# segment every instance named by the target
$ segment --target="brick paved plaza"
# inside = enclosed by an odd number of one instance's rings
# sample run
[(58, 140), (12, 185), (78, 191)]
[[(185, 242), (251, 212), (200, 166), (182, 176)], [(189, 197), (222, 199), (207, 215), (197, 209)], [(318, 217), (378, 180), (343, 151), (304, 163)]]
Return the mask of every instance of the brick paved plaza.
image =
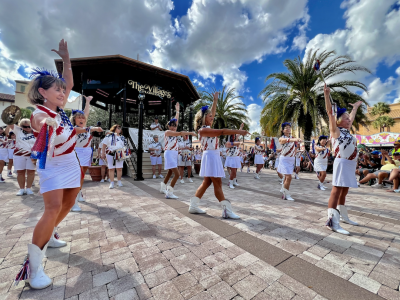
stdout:
[(34, 227), (43, 212), (43, 202), (36, 185), (33, 196), (15, 196), (17, 185), (15, 176), (0, 186), (0, 299), (69, 299), (74, 300), (91, 299), (191, 299), (195, 300), (224, 299), (400, 299), (399, 285), (400, 275), (400, 195), (364, 186), (350, 191), (348, 198), (349, 216), (361, 225), (353, 226), (342, 223), (342, 227), (351, 232), (350, 237), (337, 234), (324, 228), (327, 215), (326, 207), (331, 185), (327, 191), (317, 190), (315, 174), (300, 173), (301, 180), (292, 180), (291, 193), (296, 202), (283, 201), (280, 197), (278, 180), (274, 171), (263, 170), (258, 181), (254, 179), (252, 174), (238, 173), (238, 180), (241, 186), (233, 190), (224, 185), (224, 191), (241, 220), (225, 220), (220, 217), (221, 211), (211, 188), (203, 197), (200, 207), (208, 211), (206, 216), (187, 214), (189, 200), (202, 181), (197, 176), (192, 183), (176, 184), (175, 194), (181, 198), (167, 201), (158, 191), (160, 179), (135, 182), (130, 178), (123, 179), (124, 187), (108, 190), (108, 183), (93, 183), (87, 175), (83, 192), (87, 202), (80, 204), (82, 212), (69, 214), (59, 227), (59, 234), (68, 244), (65, 248), (48, 249), (44, 263), (46, 272), (53, 280), (53, 285), (43, 290), (33, 290), (23, 282), (14, 287), (13, 280), (25, 257)]

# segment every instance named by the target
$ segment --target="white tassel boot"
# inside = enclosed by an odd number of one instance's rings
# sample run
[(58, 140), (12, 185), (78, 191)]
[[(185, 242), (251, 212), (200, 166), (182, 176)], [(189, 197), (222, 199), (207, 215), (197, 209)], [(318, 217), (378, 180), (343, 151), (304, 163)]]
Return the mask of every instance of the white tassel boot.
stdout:
[(237, 182), (237, 178), (234, 178), (233, 185), (235, 186), (239, 186), (239, 184)]
[(79, 198), (79, 192), (76, 198), (75, 203), (71, 209), (72, 212), (78, 212), (82, 211), (80, 207), (79, 206), (78, 202)]
[(29, 270), (29, 276), (28, 281), (32, 289), (43, 289), (51, 285), (52, 281), (45, 273), (43, 269), (42, 263), (45, 253), (47, 249), (47, 243), (42, 251), (38, 246), (32, 244), (28, 244), (28, 248)]
[(82, 191), (79, 191), (78, 196), (79, 196), (78, 201), (83, 202), (87, 201), (83, 198)]
[(177, 199), (180, 197), (177, 197), (177, 196), (173, 194), (174, 188), (170, 186), (168, 186), (166, 192), (166, 196), (164, 196), (168, 199)]
[(326, 226), (333, 231), (346, 235), (349, 235), (349, 232), (340, 227), (340, 223), (339, 222), (340, 218), (340, 214), (338, 210), (333, 208), (328, 208), (328, 219), (326, 223)]
[(200, 198), (196, 197), (192, 197), (190, 200), (189, 213), (194, 214), (205, 214), (206, 212), (198, 207), (199, 201), (200, 203)]
[(59, 239), (59, 236), (57, 232), (56, 231), (57, 228), (54, 228), (53, 233), (48, 243), (48, 247), (53, 248), (58, 248), (66, 246), (67, 244), (66, 242)]
[(166, 188), (167, 188), (165, 183), (163, 182), (161, 182), (160, 191), (160, 193), (165, 194), (166, 192)]
[(229, 180), (229, 186), (231, 189), (235, 189), (234, 188), (233, 184), (234, 180)]
[(348, 224), (356, 226), (360, 225), (358, 223), (353, 221), (349, 219), (348, 214), (347, 207), (344, 205), (338, 205), (337, 207), (340, 213), (340, 220)]
[(326, 190), (322, 183), (319, 183), (318, 185), (318, 189), (325, 191)]
[(239, 219), (241, 218), (237, 215), (233, 213), (232, 208), (230, 201), (226, 200), (224, 200), (220, 202), (221, 205), (223, 210), (222, 213), (222, 217), (226, 219), (230, 218), (233, 219)]
[(294, 201), (294, 200), (291, 196), (289, 192), (289, 190), (288, 190), (283, 187), (282, 188), (282, 194), (283, 192), (282, 198), (283, 200)]

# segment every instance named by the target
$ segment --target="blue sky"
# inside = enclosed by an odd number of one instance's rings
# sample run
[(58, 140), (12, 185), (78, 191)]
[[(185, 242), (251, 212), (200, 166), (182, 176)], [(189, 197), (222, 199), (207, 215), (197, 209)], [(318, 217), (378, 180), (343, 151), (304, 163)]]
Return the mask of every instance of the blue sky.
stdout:
[(37, 1), (34, 6), (30, 0), (15, 1), (5, 0), (0, 3), (0, 92), (14, 94), (14, 79), (26, 79), (26, 70), (34, 66), (53, 68), (54, 53), (48, 50), (57, 46), (58, 40), (64, 38), (69, 41), (71, 57), (118, 54), (134, 57), (139, 53), (142, 61), (189, 75), (193, 82), (205, 89), (221, 88), (224, 84), (235, 88), (244, 98), (251, 120), (251, 130), (259, 130), (259, 117), (263, 103), (257, 96), (265, 84), (264, 80), (270, 73), (285, 71), (282, 61), (303, 55), (312, 49), (336, 50), (338, 54), (348, 54), (360, 64), (370, 68), (372, 74), (356, 74), (350, 78), (364, 82), (369, 87), (369, 94), (362, 94), (371, 105), (379, 101), (389, 102), (400, 101), (400, 40), (398, 36), (400, 25), (400, 0), (346, 0), (342, 1), (312, 0), (128, 0), (123, 3), (100, 0), (96, 2), (74, 0), (68, 1)]

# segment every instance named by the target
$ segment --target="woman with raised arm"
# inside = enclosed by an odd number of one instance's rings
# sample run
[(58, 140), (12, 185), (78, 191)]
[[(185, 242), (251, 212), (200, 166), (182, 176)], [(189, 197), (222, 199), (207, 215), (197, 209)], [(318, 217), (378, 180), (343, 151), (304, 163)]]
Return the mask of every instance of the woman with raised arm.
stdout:
[(350, 129), (355, 118), (357, 110), (363, 102), (359, 101), (351, 105), (354, 107), (349, 115), (344, 108), (337, 108), (337, 116), (334, 116), (330, 99), (330, 89), (325, 85), (324, 90), (324, 94), (327, 113), (328, 113), (330, 134), (332, 138), (332, 146), (333, 153), (336, 157), (333, 167), (332, 185), (332, 189), (328, 204), (328, 220), (325, 226), (334, 231), (348, 236), (349, 232), (340, 227), (340, 216), (347, 223), (354, 225), (359, 225), (348, 218), (347, 209), (345, 205), (346, 196), (350, 187), (357, 188), (357, 180), (355, 174), (358, 153), (357, 148), (357, 139), (350, 134)]
[[(179, 177), (178, 164), (178, 155), (179, 143), (180, 141), (178, 137), (189, 135), (196, 136), (196, 133), (192, 132), (177, 132), (178, 118), (173, 118), (167, 123), (168, 129), (165, 133), (164, 160), (165, 160), (164, 169), (168, 171), (166, 176), (163, 182), (161, 182), (160, 192), (165, 194), (166, 199), (177, 199), (179, 198), (173, 194), (174, 187)], [(169, 180), (174, 173), (174, 175), (169, 186), (168, 185)], [(177, 112), (179, 118), (179, 109)], [(178, 102), (177, 104), (178, 108), (179, 106)]]
[(6, 131), (7, 135), (11, 129), (16, 136), (16, 146), (13, 155), (14, 164), (14, 168), (17, 172), (17, 180), (20, 188), (16, 195), (18, 196), (27, 195), (34, 195), (33, 191), (31, 190), (32, 184), (34, 180), (36, 167), (35, 166), (30, 158), (31, 154), (31, 149), (35, 143), (36, 139), (32, 131), (30, 119), (22, 119), (19, 121), (19, 125), (8, 125)]
[(16, 278), (17, 283), (21, 280), (28, 280), (32, 289), (44, 289), (53, 282), (44, 272), (42, 263), (47, 247), (61, 247), (66, 246), (66, 242), (60, 240), (55, 228), (66, 217), (73, 205), (80, 188), (81, 170), (75, 151), (76, 135), (85, 132), (87, 128), (74, 128), (63, 109), (66, 104), (73, 85), (73, 75), (66, 41), (61, 40), (59, 44), (59, 50), (53, 50), (63, 59), (63, 77), (56, 73), (37, 68), (30, 77), (34, 77), (30, 83), (27, 97), (29, 103), (35, 105), (36, 109), (31, 115), (31, 125), (36, 138), (35, 144), (32, 148), (31, 159), (37, 159), (37, 170), (40, 182), (40, 190), (44, 200), (44, 212), (33, 232), (32, 244), (28, 244), (28, 256)]
[(233, 213), (230, 201), (225, 199), (222, 188), (222, 177), (225, 177), (225, 174), (220, 157), (218, 137), (222, 135), (233, 135), (237, 134), (242, 135), (246, 135), (250, 133), (245, 130), (211, 129), (211, 128), (215, 115), (219, 93), (215, 92), (213, 95), (213, 103), (210, 110), (208, 106), (204, 106), (196, 113), (194, 124), (195, 129), (200, 135), (201, 144), (204, 152), (201, 164), (200, 176), (204, 177), (203, 182), (197, 190), (194, 197), (190, 199), (189, 213), (206, 213), (198, 207), (200, 200), (209, 186), (213, 183), (214, 189), (214, 194), (220, 203), (223, 210), (222, 213), (222, 217), (225, 218), (239, 219), (240, 217)]
[(283, 184), (281, 189), (282, 195), (282, 199), (292, 201), (294, 201), (289, 192), (289, 190), (292, 178), (292, 174), (294, 169), (295, 163), (295, 156), (297, 147), (297, 143), (303, 142), (298, 138), (293, 138), (291, 135), (291, 123), (286, 122), (281, 125), (282, 128), (281, 135), (283, 135), (279, 138), (279, 142), (282, 146), (277, 172), (284, 175), (284, 179)]
[(261, 141), (259, 137), (256, 137), (255, 139), (254, 154), (254, 163), (256, 166), (256, 173), (254, 177), (256, 179), (260, 179), (259, 174), (259, 173), (264, 165), (264, 161), (263, 157), (264, 147), (265, 146), (261, 145)]
[[(78, 110), (72, 110), (72, 114), (70, 120), (73, 126), (81, 128), (88, 128), (85, 132), (78, 134), (75, 149), (77, 155), (82, 169), (82, 173), (85, 174), (92, 162), (92, 136), (91, 132), (97, 131), (98, 132), (102, 132), (102, 129), (99, 127), (88, 127), (86, 126), (90, 111), (90, 101), (94, 98), (91, 96), (88, 97), (84, 96), (86, 100), (85, 108), (84, 111)], [(82, 175), (81, 184), (81, 189), (76, 198), (75, 203), (71, 210), (71, 211), (76, 212), (82, 211), (79, 206), (78, 201), (84, 202), (85, 200), (82, 194), (82, 189), (84, 178)]]
[[(231, 135), (229, 138), (229, 143), (228, 141), (225, 145), (227, 158), (226, 156), (225, 167), (226, 167), (230, 170), (230, 174), (229, 187), (232, 189), (236, 188), (233, 186), (240, 186), (238, 185), (236, 175), (237, 177), (237, 169), (241, 167), (240, 157), (241, 153), (239, 138), (240, 135)], [(244, 124), (241, 124), (240, 129), (241, 131), (243, 128)]]
[(193, 149), (192, 144), (189, 138), (190, 137), (186, 135), (181, 138), (180, 142), (178, 142), (178, 165), (180, 177), (180, 183), (185, 183), (183, 177), (184, 171), (185, 166), (187, 169), (188, 182), (193, 183), (193, 180), (191, 179), (192, 163), (192, 153)]
[(327, 148), (329, 143), (328, 138), (327, 136), (321, 135), (318, 140), (318, 142), (316, 146), (315, 145), (316, 156), (314, 162), (314, 168), (315, 172), (319, 172), (319, 178), (318, 189), (322, 190), (326, 190), (326, 188), (323, 184), (326, 177), (326, 173), (328, 162), (328, 157), (331, 151)]

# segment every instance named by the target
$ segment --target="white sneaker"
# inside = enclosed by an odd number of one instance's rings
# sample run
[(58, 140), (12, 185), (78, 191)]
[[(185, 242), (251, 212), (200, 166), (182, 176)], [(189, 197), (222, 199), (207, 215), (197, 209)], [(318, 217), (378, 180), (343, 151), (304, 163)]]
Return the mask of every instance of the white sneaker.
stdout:
[(100, 183), (104, 183), (105, 181), (103, 178), (100, 182)]
[(110, 183), (111, 183), (111, 181), (108, 177), (107, 181)]
[(321, 184), (318, 184), (318, 189), (325, 191), (325, 187)]
[(254, 177), (256, 179), (260, 179), (257, 173), (256, 174)]
[(176, 199), (180, 198), (178, 197), (177, 196), (173, 194), (174, 188), (173, 188), (170, 186), (168, 186), (166, 192), (165, 198), (168, 199)]
[(180, 183), (184, 184), (182, 183), (185, 183), (183, 178), (182, 180), (181, 178)]
[(25, 193), (28, 195), (33, 195), (34, 193), (30, 188), (26, 188)]
[(296, 174), (294, 175), (295, 179), (299, 180), (300, 179), (298, 175)]
[(235, 180), (229, 180), (229, 187), (232, 189), (236, 188), (233, 186), (233, 181)]
[(78, 201), (83, 202), (87, 201), (83, 198), (83, 196), (81, 190), (78, 194)]
[(400, 193), (400, 189), (396, 189), (398, 190), (394, 190), (395, 193)]
[(19, 196), (21, 196), (25, 194), (25, 189), (20, 189), (17, 193), (16, 195)]
[(158, 177), (160, 178), (164, 178), (165, 177), (161, 174), (160, 173)]
[(239, 184), (237, 182), (237, 178), (234, 178), (233, 183), (234, 186), (239, 186)]
[(190, 178), (187, 180), (191, 183), (193, 183), (193, 180)]
[(294, 201), (294, 200), (291, 196), (289, 192), (290, 191), (284, 188), (283, 189), (282, 193), (283, 192), (282, 198), (283, 200)]
[(111, 182), (109, 186), (109, 189), (113, 189), (114, 187), (114, 182)]
[(7, 175), (7, 177), (13, 177), (12, 172), (10, 170)]
[(117, 183), (118, 187), (122, 187), (123, 185), (121, 181), (119, 180)]
[(382, 184), (377, 183), (373, 185), (370, 187), (375, 188), (382, 189), (384, 187), (383, 184)]
[(156, 175), (152, 175), (154, 176), (151, 178), (156, 179)]

